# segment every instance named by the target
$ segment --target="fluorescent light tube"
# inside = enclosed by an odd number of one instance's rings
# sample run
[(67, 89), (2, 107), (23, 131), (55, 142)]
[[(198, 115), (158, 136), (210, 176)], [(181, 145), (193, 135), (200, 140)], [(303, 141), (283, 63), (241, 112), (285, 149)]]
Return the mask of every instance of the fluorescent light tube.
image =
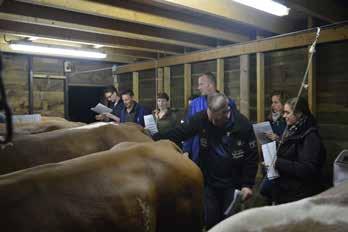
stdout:
[(249, 6), (262, 11), (279, 16), (284, 16), (289, 14), (289, 12), (290, 8), (288, 8), (285, 6), (279, 3), (275, 2), (271, 0), (232, 0), (234, 1), (244, 5)]
[(90, 51), (86, 51), (75, 49), (62, 48), (46, 46), (42, 45), (30, 44), (10, 43), (9, 47), (14, 50), (19, 51), (34, 53), (46, 55), (67, 56), (71, 57), (86, 58), (93, 58), (102, 59), (106, 58), (107, 55), (105, 53)]

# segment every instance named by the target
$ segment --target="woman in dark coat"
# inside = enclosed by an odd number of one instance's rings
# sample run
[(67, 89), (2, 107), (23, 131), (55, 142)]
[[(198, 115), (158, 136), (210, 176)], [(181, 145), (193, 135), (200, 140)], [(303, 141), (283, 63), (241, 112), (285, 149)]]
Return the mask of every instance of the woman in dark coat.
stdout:
[(273, 191), (274, 200), (276, 204), (286, 203), (302, 199), (318, 193), (322, 190), (320, 181), (322, 176), (322, 170), (326, 157), (326, 152), (320, 137), (316, 121), (310, 112), (307, 101), (300, 97), (296, 105), (296, 98), (291, 98), (285, 102), (283, 116), (287, 124), (288, 128), (284, 133), (283, 139), (280, 143), (277, 154), (277, 158), (275, 162), (275, 168), (279, 173), (280, 177), (274, 180)]
[(153, 114), (157, 124), (158, 129), (160, 133), (165, 133), (172, 129), (176, 127), (177, 123), (177, 117), (175, 112), (171, 110), (168, 106), (169, 102), (169, 97), (166, 93), (162, 92), (164, 93), (159, 93), (157, 97), (157, 105), (158, 109), (154, 110)]

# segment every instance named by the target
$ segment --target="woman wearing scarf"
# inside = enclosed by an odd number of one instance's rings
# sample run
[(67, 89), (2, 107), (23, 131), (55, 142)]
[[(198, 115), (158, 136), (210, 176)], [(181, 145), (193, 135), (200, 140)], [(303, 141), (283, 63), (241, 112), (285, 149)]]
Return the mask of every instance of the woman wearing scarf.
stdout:
[(275, 162), (275, 168), (279, 173), (280, 176), (274, 180), (272, 187), (273, 197), (276, 204), (280, 204), (299, 200), (317, 194), (322, 190), (320, 181), (322, 176), (322, 170), (326, 157), (326, 152), (320, 137), (316, 121), (310, 112), (307, 101), (300, 97), (296, 105), (297, 98), (291, 98), (285, 102), (283, 116), (288, 127), (279, 146), (277, 153), (277, 158)]

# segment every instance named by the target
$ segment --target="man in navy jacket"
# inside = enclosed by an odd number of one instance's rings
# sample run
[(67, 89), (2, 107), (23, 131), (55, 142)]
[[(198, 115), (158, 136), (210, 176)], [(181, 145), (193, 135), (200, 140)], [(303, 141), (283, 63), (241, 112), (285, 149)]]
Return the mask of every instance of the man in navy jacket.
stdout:
[(207, 110), (197, 113), (188, 121), (174, 129), (164, 134), (155, 134), (153, 139), (169, 139), (178, 144), (182, 141), (199, 134), (199, 157), (198, 164), (202, 171), (204, 178), (204, 194), (205, 214), (206, 228), (208, 229), (233, 213), (232, 211), (228, 210), (234, 198), (234, 193), (236, 189), (240, 189), (244, 200), (251, 197), (257, 169), (258, 159), (255, 136), (251, 125), (247, 118), (238, 112), (236, 108), (230, 107), (228, 97), (221, 93), (216, 93), (208, 96), (208, 106)]

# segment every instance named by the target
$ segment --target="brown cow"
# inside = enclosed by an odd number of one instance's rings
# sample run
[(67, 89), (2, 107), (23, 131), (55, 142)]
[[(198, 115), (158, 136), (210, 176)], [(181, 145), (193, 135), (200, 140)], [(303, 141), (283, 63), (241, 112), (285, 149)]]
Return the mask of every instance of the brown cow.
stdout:
[(229, 218), (223, 221), (208, 231), (211, 232), (294, 232), (348, 232), (348, 180), (346, 182), (328, 190), (316, 196), (290, 203), (276, 206), (263, 207), (244, 211)]
[[(14, 137), (17, 137), (21, 135), (42, 133), (55, 130), (78, 127), (85, 125), (85, 123), (68, 121), (63, 118), (57, 117), (41, 117), (41, 121), (39, 122), (31, 122), (15, 123), (13, 124), (14, 132)], [(4, 135), (6, 130), (6, 127), (4, 123), (0, 123), (0, 135)]]
[(176, 145), (168, 141), (158, 141), (160, 142), (134, 143), (128, 143), (110, 150), (89, 155), (54, 164), (48, 164), (0, 176), (0, 232), (35, 232), (39, 231), (56, 232), (96, 231), (105, 232), (111, 231), (152, 232), (159, 231), (164, 232), (201, 231), (202, 225), (202, 190), (203, 186), (202, 175), (199, 169), (195, 164), (178, 152)]
[(93, 153), (107, 150), (121, 142), (128, 141), (141, 142), (152, 141), (139, 126), (133, 123), (116, 125), (111, 123), (96, 123), (80, 127), (59, 130), (38, 134), (21, 136), (15, 139), (12, 146), (7, 146), (0, 150), (0, 174), (3, 174), (31, 167), (52, 162), (58, 162)]

